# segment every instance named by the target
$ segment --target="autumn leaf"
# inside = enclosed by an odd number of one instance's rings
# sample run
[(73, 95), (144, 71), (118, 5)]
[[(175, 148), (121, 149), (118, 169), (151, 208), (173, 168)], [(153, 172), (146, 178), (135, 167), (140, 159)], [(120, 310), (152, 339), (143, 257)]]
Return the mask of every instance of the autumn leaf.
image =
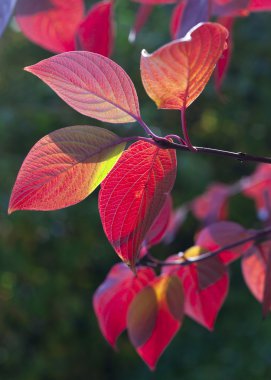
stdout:
[(139, 250), (147, 232), (154, 222), (174, 184), (176, 175), (176, 154), (175, 150), (161, 149), (155, 145), (148, 142), (138, 141), (130, 146), (123, 154), (121, 158), (102, 185), (99, 196), (99, 208), (101, 219), (106, 236), (113, 247), (122, 260), (133, 268), (137, 260), (139, 254)]
[(32, 41), (42, 47), (57, 53), (73, 50), (75, 50), (75, 46), (74, 39), (76, 31), (84, 15), (84, 0), (18, 0), (15, 12), (17, 22), (22, 32)]
[(181, 326), (184, 313), (183, 306), (184, 302), (182, 286), (178, 278), (173, 275), (162, 275), (154, 280), (147, 286), (137, 294), (130, 306), (127, 319), (127, 325), (129, 337), (133, 345), (141, 357), (153, 371), (159, 358), (163, 352), (175, 335)]
[(78, 27), (76, 34), (76, 46), (78, 50), (83, 50), (97, 53), (108, 57), (111, 53), (113, 45), (113, 22), (112, 17), (113, 9), (113, 5), (111, 0), (103, 0), (105, 1), (100, 1), (94, 4), (87, 15)]
[(147, 93), (154, 101), (158, 108), (169, 109), (185, 109), (200, 95), (207, 83), (214, 69), (217, 62), (224, 50), (227, 46), (226, 41), (228, 36), (228, 32), (222, 25), (214, 23), (206, 23), (198, 26), (190, 31), (190, 32), (184, 39), (176, 40), (163, 46), (152, 54), (148, 54), (144, 49), (141, 56), (141, 75), (144, 87)]
[(60, 209), (78, 203), (88, 196), (104, 179), (116, 163), (125, 148), (125, 144), (120, 137), (105, 129), (89, 126), (74, 126), (57, 130), (42, 138), (31, 150), (23, 163), (13, 188), (9, 205), (9, 213), (19, 210), (43, 210), (43, 211)]
[(122, 123), (133, 122), (140, 119), (140, 114), (138, 100), (135, 88), (131, 80), (124, 70), (114, 62), (108, 58), (95, 53), (74, 51), (60, 54), (44, 60), (32, 66), (26, 67), (25, 70), (30, 72), (37, 76), (53, 89), (63, 100), (73, 108), (84, 115), (89, 116), (104, 121), (112, 123)]
[(108, 342), (115, 347), (118, 337), (127, 328), (127, 312), (130, 305), (137, 293), (151, 282), (155, 278), (155, 274), (153, 270), (149, 268), (138, 267), (136, 277), (133, 273), (127, 266), (122, 263), (113, 266), (104, 281), (95, 292), (93, 300), (93, 304), (96, 316), (98, 320), (101, 331)]

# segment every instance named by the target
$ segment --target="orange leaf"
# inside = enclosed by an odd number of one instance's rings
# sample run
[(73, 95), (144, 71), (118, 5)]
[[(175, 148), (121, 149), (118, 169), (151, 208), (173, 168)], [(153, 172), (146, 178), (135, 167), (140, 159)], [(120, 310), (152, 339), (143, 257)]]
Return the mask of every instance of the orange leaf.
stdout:
[(205, 23), (199, 25), (194, 28), (183, 38), (172, 42), (163, 46), (152, 54), (148, 54), (145, 50), (142, 51), (141, 62), (141, 73), (143, 84), (147, 93), (154, 101), (159, 108), (166, 109), (181, 109), (186, 108), (200, 95), (207, 83), (214, 69), (217, 62), (224, 50), (227, 46), (226, 42), (228, 35), (228, 31), (222, 25), (214, 23)]

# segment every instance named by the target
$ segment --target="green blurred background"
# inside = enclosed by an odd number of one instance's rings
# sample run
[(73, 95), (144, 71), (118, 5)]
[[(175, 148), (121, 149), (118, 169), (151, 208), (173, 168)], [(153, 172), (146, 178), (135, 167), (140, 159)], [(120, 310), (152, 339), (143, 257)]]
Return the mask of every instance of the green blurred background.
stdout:
[[(231, 266), (231, 286), (229, 295), (218, 318), (215, 331), (211, 333), (187, 318), (183, 326), (160, 360), (156, 372), (152, 374), (140, 359), (124, 334), (119, 340), (118, 352), (114, 352), (105, 341), (99, 331), (92, 307), (92, 296), (112, 265), (118, 261), (103, 232), (97, 209), (97, 191), (82, 203), (64, 210), (47, 213), (21, 212), (7, 216), (8, 198), (22, 161), (35, 142), (49, 132), (62, 127), (81, 124), (102, 125), (99, 121), (88, 119), (70, 108), (39, 80), (21, 69), (51, 55), (30, 42), (13, 28), (8, 28), (0, 42), (0, 277), (0, 380), (57, 380), (154, 379), (158, 380), (233, 379), (271, 379), (271, 320), (262, 321), (260, 306), (248, 291), (242, 279), (239, 262)], [(271, 14), (255, 14), (238, 21), (235, 30), (233, 61), (224, 87), (224, 102), (219, 101), (211, 82), (197, 101), (188, 109), (187, 116), (191, 138), (194, 144), (270, 156), (271, 52)], [(179, 133), (179, 113), (158, 110), (144, 92), (139, 75), (140, 49), (145, 48), (150, 52), (169, 40), (168, 26), (171, 7), (157, 7), (133, 46), (127, 40), (137, 5), (124, 0), (116, 4), (116, 42), (113, 57), (132, 77), (138, 92), (144, 119), (160, 134)], [(199, 194), (213, 181), (231, 183), (252, 172), (255, 166), (228, 159), (178, 153), (179, 168), (177, 181), (173, 194), (175, 208)], [(258, 225), (254, 204), (241, 196), (236, 196), (230, 203), (230, 218), (250, 228)], [(165, 257), (188, 247), (198, 226), (191, 214), (172, 245), (155, 248), (153, 252)], [(138, 133), (137, 125), (113, 126), (105, 126), (122, 135)]]

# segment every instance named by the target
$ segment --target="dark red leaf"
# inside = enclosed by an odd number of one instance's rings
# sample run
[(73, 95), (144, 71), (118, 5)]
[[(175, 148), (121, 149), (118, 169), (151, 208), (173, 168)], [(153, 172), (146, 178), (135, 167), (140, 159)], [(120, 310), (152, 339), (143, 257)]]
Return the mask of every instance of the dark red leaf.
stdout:
[(126, 328), (127, 311), (136, 294), (150, 282), (155, 278), (155, 274), (153, 270), (149, 268), (138, 268), (136, 277), (127, 266), (121, 263), (122, 264), (115, 264), (108, 274), (105, 280), (96, 291), (94, 295), (93, 302), (94, 309), (99, 323), (100, 328), (106, 340), (114, 347), (119, 336)]
[(139, 141), (131, 145), (123, 154), (117, 164), (102, 184), (99, 196), (99, 210), (104, 230), (108, 239), (121, 259), (133, 268), (137, 260), (141, 245), (148, 231), (158, 215), (164, 203), (174, 184), (176, 175), (176, 150), (160, 149), (151, 143)]
[(191, 209), (195, 216), (205, 224), (209, 224), (218, 221), (227, 217), (227, 201), (230, 194), (230, 188), (223, 184), (215, 183), (208, 187), (206, 192), (202, 195), (194, 199), (191, 205)]
[(178, 32), (181, 28), (181, 25), (183, 13), (186, 3), (185, 1), (177, 3), (172, 13), (170, 25), (170, 31), (172, 39), (176, 39), (178, 38), (177, 36)]
[(140, 292), (134, 299), (129, 309), (128, 313), (127, 326), (130, 339), (132, 343), (135, 347), (138, 353), (151, 369), (154, 369), (159, 358), (174, 336), (179, 329), (182, 322), (184, 313), (183, 308), (184, 303), (182, 286), (179, 280), (176, 276), (164, 275), (157, 278)]
[(113, 41), (113, 28), (112, 13), (113, 11), (112, 0), (105, 0), (97, 3), (91, 8), (89, 12), (85, 18), (78, 27), (76, 35), (76, 40), (77, 50), (84, 50), (94, 52), (109, 57), (112, 51)]
[(229, 65), (231, 58), (233, 46), (232, 31), (235, 18), (233, 17), (222, 17), (217, 20), (217, 22), (218, 22), (228, 29), (229, 33), (227, 50), (226, 48), (218, 62), (214, 73), (215, 77), (215, 86), (218, 93), (220, 92), (221, 86), (224, 79), (228, 70)]

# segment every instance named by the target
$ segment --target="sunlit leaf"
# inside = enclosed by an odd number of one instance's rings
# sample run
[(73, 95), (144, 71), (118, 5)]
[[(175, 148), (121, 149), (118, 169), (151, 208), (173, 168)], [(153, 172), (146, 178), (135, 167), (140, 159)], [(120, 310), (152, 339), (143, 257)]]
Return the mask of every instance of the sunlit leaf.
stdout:
[(104, 121), (115, 123), (120, 123), (133, 122), (140, 118), (140, 114), (138, 100), (135, 88), (130, 78), (121, 67), (108, 58), (95, 53), (87, 52), (67, 52), (51, 57), (24, 69), (37, 76), (53, 89), (66, 103), (82, 114)]
[(127, 266), (121, 263), (114, 265), (108, 274), (105, 280), (96, 291), (94, 295), (93, 302), (94, 309), (99, 323), (100, 328), (106, 340), (114, 347), (119, 336), (126, 328), (127, 311), (136, 294), (147, 285), (155, 278), (155, 274), (153, 270), (149, 268), (138, 268), (136, 277)]
[(15, 183), (12, 193), (9, 206), (9, 213), (18, 210), (54, 210), (62, 208), (78, 203), (88, 196), (103, 180), (113, 167), (124, 150), (125, 146), (120, 137), (105, 129), (89, 126), (74, 126), (57, 130), (42, 138), (31, 150), (22, 165)]
[(174, 336), (181, 326), (184, 312), (183, 307), (184, 302), (182, 286), (179, 280), (176, 276), (164, 275), (155, 280), (137, 294), (130, 307), (128, 313), (127, 326), (130, 339), (132, 343), (141, 357), (151, 369), (154, 369), (159, 358)]
[(30, 40), (44, 48), (57, 53), (73, 50), (75, 49), (74, 39), (77, 28), (83, 17), (84, 11), (84, 1), (82, 0), (17, 0), (16, 13), (16, 20), (21, 30)]
[(141, 57), (141, 73), (143, 84), (147, 93), (155, 102), (158, 108), (173, 109), (182, 109), (187, 107), (200, 95), (208, 81), (213, 71), (218, 60), (226, 47), (226, 40), (228, 36), (228, 32), (222, 25), (214, 23), (206, 23), (196, 27), (183, 39), (174, 41), (165, 45), (152, 54), (149, 54), (144, 50)]
[(130, 146), (124, 153), (116, 165), (102, 185), (99, 196), (99, 210), (104, 230), (108, 239), (121, 259), (133, 268), (138, 257), (140, 247), (147, 233), (160, 211), (164, 203), (174, 184), (176, 175), (176, 150), (161, 149), (151, 143), (139, 141)]

